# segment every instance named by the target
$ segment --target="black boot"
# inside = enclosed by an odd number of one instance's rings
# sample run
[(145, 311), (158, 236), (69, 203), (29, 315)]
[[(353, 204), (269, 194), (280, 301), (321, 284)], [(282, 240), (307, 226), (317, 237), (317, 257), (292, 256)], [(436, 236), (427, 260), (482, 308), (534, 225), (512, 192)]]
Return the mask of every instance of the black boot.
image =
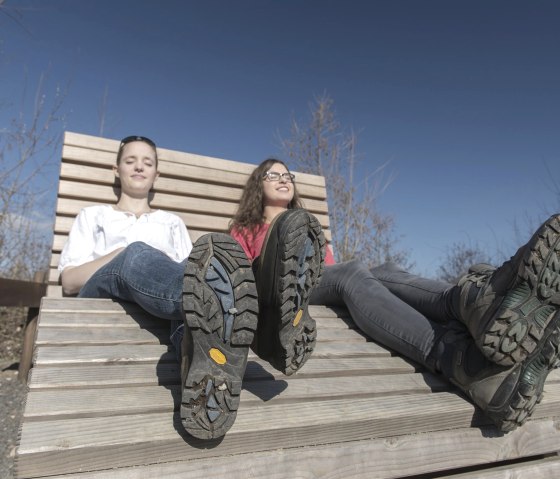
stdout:
[(268, 361), (277, 369), (288, 375), (293, 374), (302, 366), (312, 353), (316, 342), (316, 322), (308, 313), (308, 304), (311, 293), (322, 275), (325, 255), (325, 240), (319, 221), (304, 209), (294, 209), (285, 212), (278, 216), (270, 227), (264, 242), (260, 257), (253, 262), (259, 302), (259, 323), (252, 348), (260, 357)]
[(543, 336), (541, 348), (531, 354), (522, 362), (509, 367), (498, 365), (486, 359), (476, 346), (473, 339), (463, 325), (451, 322), (449, 330), (440, 340), (435, 349), (436, 363), (435, 370), (440, 372), (467, 395), (492, 421), (503, 432), (511, 431), (525, 422), (531, 415), (542, 398), (545, 381), (549, 371), (559, 365), (560, 339), (560, 329), (551, 327)]
[(560, 306), (560, 216), (551, 216), (535, 233), (528, 243), (517, 251), (516, 255), (497, 269), (487, 265), (476, 265), (458, 282), (457, 291), (459, 298), (458, 319), (467, 326), (477, 345), (487, 358), (498, 364), (509, 366), (524, 361), (529, 355), (543, 347), (543, 338), (548, 326), (554, 321), (555, 327), (560, 326), (560, 316), (555, 314)]
[(182, 401), (180, 412), (183, 425), (190, 434), (200, 439), (211, 439), (223, 436), (233, 424), (236, 417), (249, 348), (253, 340), (257, 323), (258, 304), (255, 284), (251, 266), (242, 248), (231, 236), (223, 234), (210, 234), (202, 237), (195, 243), (186, 265), (183, 289), (183, 305), (185, 313), (181, 371)]

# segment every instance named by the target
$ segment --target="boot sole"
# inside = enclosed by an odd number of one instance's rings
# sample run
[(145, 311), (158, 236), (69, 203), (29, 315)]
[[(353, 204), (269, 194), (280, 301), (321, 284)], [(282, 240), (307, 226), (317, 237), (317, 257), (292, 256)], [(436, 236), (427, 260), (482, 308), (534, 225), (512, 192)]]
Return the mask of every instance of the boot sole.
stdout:
[(555, 314), (560, 305), (560, 218), (556, 216), (549, 218), (533, 236), (518, 271), (516, 281), (495, 312), (486, 326), (481, 347), (484, 354), (495, 363), (505, 366), (510, 366), (523, 361), (530, 355), (541, 348), (543, 335), (552, 320), (560, 325), (560, 316)]
[(553, 324), (544, 336), (542, 348), (528, 358), (525, 362), (518, 366), (518, 372), (513, 371), (510, 375), (511, 380), (517, 383), (513, 386), (507, 382), (501, 388), (513, 388), (507, 399), (501, 406), (489, 407), (486, 412), (503, 432), (511, 431), (524, 424), (532, 414), (536, 405), (542, 401), (544, 385), (549, 372), (560, 365), (560, 328)]
[(190, 333), (190, 350), (188, 354), (188, 371), (183, 371), (182, 388), (182, 399), (180, 413), (183, 426), (190, 435), (202, 439), (211, 439), (223, 436), (235, 422), (249, 347), (253, 339), (258, 319), (258, 303), (255, 283), (251, 267), (240, 245), (227, 234), (212, 234), (200, 238), (195, 244), (186, 264), (183, 287), (183, 306), (185, 313), (185, 335)]
[[(320, 224), (315, 217), (304, 210), (297, 210), (297, 213), (292, 213), (283, 223), (278, 225), (279, 240), (272, 244), (271, 250), (267, 249), (262, 259), (263, 269), (262, 280), (259, 285), (259, 298), (263, 300), (261, 305), (262, 313), (270, 315), (275, 326), (276, 351), (269, 359), (272, 365), (287, 375), (291, 375), (301, 368), (313, 352), (316, 342), (316, 322), (307, 312), (311, 291), (318, 283), (323, 272), (326, 242)], [(268, 238), (264, 243), (268, 245), (272, 238)], [(269, 262), (274, 261), (274, 266)]]

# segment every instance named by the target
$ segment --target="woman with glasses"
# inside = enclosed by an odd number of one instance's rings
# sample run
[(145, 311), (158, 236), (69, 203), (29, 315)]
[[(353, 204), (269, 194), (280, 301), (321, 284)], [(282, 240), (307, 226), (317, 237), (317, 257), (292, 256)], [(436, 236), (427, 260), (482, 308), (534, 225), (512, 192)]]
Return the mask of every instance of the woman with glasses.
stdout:
[(149, 200), (151, 191), (159, 175), (156, 145), (147, 137), (131, 136), (121, 140), (113, 170), (121, 191), (116, 205), (97, 205), (84, 208), (77, 216), (61, 255), (59, 267), (63, 292), (89, 298), (112, 298), (136, 303), (152, 315), (170, 321), (173, 343), (181, 357), (182, 404), (180, 413), (184, 427), (193, 436), (204, 439), (220, 437), (230, 428), (235, 419), (247, 356), (257, 323), (257, 306), (254, 276), (242, 249), (228, 234), (214, 234), (202, 236), (193, 246), (183, 221), (177, 215), (151, 208)]
[[(339, 305), (346, 306), (357, 326), (371, 338), (443, 376), (468, 395), (502, 431), (510, 431), (524, 423), (542, 397), (544, 384), (549, 371), (560, 364), (560, 267), (560, 216), (553, 216), (546, 221), (514, 256), (497, 269), (487, 265), (477, 265), (455, 285), (418, 277), (403, 271), (393, 264), (386, 264), (370, 270), (356, 260), (336, 264), (328, 246), (323, 277), (303, 300), (304, 304)], [(270, 243), (280, 243), (285, 240), (277, 231), (284, 218), (292, 216), (301, 207), (294, 177), (283, 162), (269, 158), (255, 169), (246, 184), (238, 210), (231, 223), (231, 235), (239, 241), (258, 273), (261, 268), (261, 258), (270, 254)], [(315, 332), (315, 322), (304, 314), (307, 330)]]
[[(283, 163), (270, 158), (256, 168), (250, 176), (245, 187), (237, 213), (230, 225), (230, 233), (241, 245), (251, 262), (258, 257), (258, 261), (253, 262), (259, 302), (259, 320), (255, 340), (252, 347), (259, 357), (268, 361), (275, 367), (288, 375), (300, 369), (313, 352), (316, 341), (316, 324), (307, 311), (310, 297), (322, 274), (324, 265), (334, 261), (329, 250), (325, 248), (325, 239), (319, 223), (315, 217), (303, 209), (293, 182), (294, 176)], [(294, 273), (296, 280), (287, 282), (280, 278), (289, 278)]]

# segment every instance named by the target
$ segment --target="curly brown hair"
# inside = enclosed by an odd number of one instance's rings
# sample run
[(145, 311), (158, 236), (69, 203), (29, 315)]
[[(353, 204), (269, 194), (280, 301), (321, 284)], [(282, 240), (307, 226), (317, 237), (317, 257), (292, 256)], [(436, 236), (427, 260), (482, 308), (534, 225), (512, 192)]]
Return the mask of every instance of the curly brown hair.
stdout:
[[(268, 170), (275, 164), (282, 164), (289, 172), (289, 169), (283, 161), (273, 158), (268, 158), (255, 168), (246, 182), (238, 208), (236, 213), (230, 222), (229, 229), (230, 232), (234, 229), (241, 232), (245, 230), (255, 233), (256, 229), (264, 223), (263, 188), (263, 177)], [(288, 206), (288, 209), (302, 208), (302, 206), (295, 182), (294, 183), (294, 195)]]

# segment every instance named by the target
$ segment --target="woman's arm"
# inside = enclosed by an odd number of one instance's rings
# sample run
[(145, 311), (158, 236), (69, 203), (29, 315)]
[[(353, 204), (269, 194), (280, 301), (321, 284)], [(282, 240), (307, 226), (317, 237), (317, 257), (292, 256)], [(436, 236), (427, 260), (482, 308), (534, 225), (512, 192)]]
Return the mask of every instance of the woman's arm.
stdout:
[(122, 247), (104, 256), (77, 266), (67, 266), (61, 273), (61, 281), (63, 292), (68, 295), (73, 295), (78, 293), (82, 287), (96, 271), (109, 262), (122, 251), (126, 248)]

